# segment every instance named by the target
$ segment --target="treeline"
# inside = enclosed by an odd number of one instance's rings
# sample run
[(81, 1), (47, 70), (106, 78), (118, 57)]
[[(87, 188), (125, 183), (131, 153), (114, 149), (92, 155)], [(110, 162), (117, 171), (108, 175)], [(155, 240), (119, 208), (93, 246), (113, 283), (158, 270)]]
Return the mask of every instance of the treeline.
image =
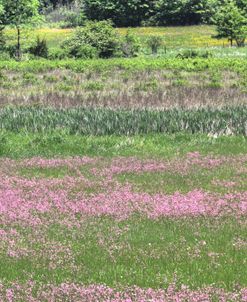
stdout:
[[(64, 6), (77, 8), (75, 13), (84, 13), (85, 19), (101, 21), (102, 20), (111, 19), (116, 26), (120, 26), (161, 25), (189, 25), (205, 23), (211, 23), (213, 14), (224, 4), (224, 0), (152, 0), (70, 0), (40, 0), (40, 7), (41, 11), (45, 12), (47, 8), (51, 8), (55, 10), (59, 7)], [(247, 0), (236, 0), (237, 6), (247, 14)]]

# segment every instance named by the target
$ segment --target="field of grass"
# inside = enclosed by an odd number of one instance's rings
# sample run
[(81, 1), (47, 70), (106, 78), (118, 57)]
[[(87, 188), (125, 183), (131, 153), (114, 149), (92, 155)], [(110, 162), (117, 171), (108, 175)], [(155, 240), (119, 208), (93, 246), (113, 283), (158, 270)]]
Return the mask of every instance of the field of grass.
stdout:
[(2, 181), (0, 187), (0, 234), (1, 238), (0, 253), (0, 293), (1, 301), (171, 301), (201, 301), (202, 297), (207, 301), (246, 301), (246, 213), (247, 209), (246, 196), (247, 140), (242, 136), (211, 138), (201, 135), (178, 134), (173, 136), (161, 135), (126, 137), (86, 137), (57, 134), (17, 134), (1, 132), (1, 147), (0, 172)]
[[(142, 55), (134, 59), (60, 60), (0, 61), (0, 302), (247, 302), (247, 296), (247, 111), (247, 69), (246, 50), (212, 48), (213, 57), (188, 59), (176, 58), (176, 52), (164, 50), (156, 57)], [(223, 41), (213, 40), (214, 28), (209, 26), (176, 28), (132, 28), (144, 40), (150, 35), (163, 35), (168, 47), (197, 47), (201, 51)], [(47, 37), (51, 48), (71, 34), (71, 30), (37, 29), (36, 33)], [(29, 44), (31, 31), (27, 30), (22, 34)], [(8, 30), (7, 34), (13, 37), (13, 30)], [(120, 29), (122, 35), (127, 29)]]
[[(119, 35), (125, 35), (128, 30), (140, 37), (141, 41), (145, 44), (146, 39), (151, 36), (155, 35), (163, 37), (164, 41), (164, 46), (167, 50), (171, 49), (190, 48), (225, 47), (229, 46), (229, 42), (225, 39), (215, 39), (214, 36), (216, 35), (215, 26), (202, 25), (200, 26), (192, 26), (170, 27), (142, 27), (129, 29), (127, 28), (122, 28), (118, 29)], [(27, 28), (22, 31), (22, 38), (24, 45), (24, 47), (35, 41), (36, 37), (38, 36), (47, 40), (48, 46), (52, 48), (56, 47), (72, 34), (73, 29), (45, 28), (38, 28), (34, 30)], [(12, 44), (16, 39), (16, 33), (14, 29), (7, 29), (5, 32), (8, 39)]]

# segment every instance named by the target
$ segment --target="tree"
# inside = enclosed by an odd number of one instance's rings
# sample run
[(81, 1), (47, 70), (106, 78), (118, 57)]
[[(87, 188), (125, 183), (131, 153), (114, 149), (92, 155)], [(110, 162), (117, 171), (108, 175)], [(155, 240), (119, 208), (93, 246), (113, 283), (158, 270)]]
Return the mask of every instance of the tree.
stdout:
[(36, 17), (38, 17), (39, 1), (37, 0), (2, 0), (3, 6), (4, 11), (3, 24), (7, 25), (7, 24), (15, 26), (15, 27), (17, 31), (17, 58), (20, 59), (21, 55), (21, 39), (20, 41), (21, 33), (21, 29), (22, 25), (27, 24), (27, 23), (32, 21)]
[(228, 38), (232, 47), (234, 39), (239, 47), (244, 45), (247, 34), (247, 18), (243, 11), (239, 8), (234, 0), (226, 0), (223, 4), (219, 9), (214, 18), (215, 23), (217, 27), (217, 31), (218, 33), (217, 38)]
[(3, 33), (4, 27), (3, 21), (4, 11), (3, 0), (0, 0), (0, 50), (2, 50), (5, 44), (5, 41)]
[(174, 1), (168, 0), (156, 0), (155, 5), (155, 15), (154, 19), (156, 20), (157, 24), (164, 25), (188, 25), (197, 24), (205, 22), (208, 23), (212, 16), (216, 6), (219, 0), (178, 0)]
[(115, 25), (120, 26), (140, 26), (141, 22), (147, 20), (151, 14), (152, 16), (155, 0), (127, 0), (129, 1), (123, 0), (84, 0), (83, 3), (85, 15), (86, 15), (88, 19), (93, 20), (98, 20), (98, 21), (102, 20), (111, 19)]

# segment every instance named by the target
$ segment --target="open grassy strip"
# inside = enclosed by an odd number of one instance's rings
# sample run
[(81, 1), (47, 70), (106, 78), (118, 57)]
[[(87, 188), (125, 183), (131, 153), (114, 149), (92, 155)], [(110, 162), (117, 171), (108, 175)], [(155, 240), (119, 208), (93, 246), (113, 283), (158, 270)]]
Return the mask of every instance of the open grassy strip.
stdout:
[(39, 156), (52, 158), (58, 156), (62, 157), (75, 156), (102, 156), (106, 157), (119, 156), (128, 156), (169, 158), (175, 156), (181, 156), (189, 152), (198, 151), (203, 154), (211, 153), (221, 155), (235, 155), (247, 153), (247, 142), (246, 137), (240, 136), (230, 136), (210, 137), (206, 135), (198, 134), (190, 135), (192, 134), (179, 133), (171, 135), (151, 135), (127, 137), (121, 136), (101, 136), (101, 137), (73, 135), (69, 135), (62, 132), (55, 132), (51, 134), (43, 133), (45, 134), (21, 133), (13, 133), (4, 131), (0, 133), (0, 157), (21, 158)]
[[(228, 45), (228, 41), (225, 39), (220, 40), (212, 38), (216, 33), (214, 26), (196, 26), (174, 27), (144, 27), (134, 28), (130, 30), (139, 37), (145, 42), (146, 38), (153, 35), (164, 36), (164, 42), (167, 47), (181, 47), (182, 44), (185, 47), (198, 47), (219, 46)], [(22, 33), (22, 37), (25, 47), (34, 42), (36, 37), (39, 36), (42, 38), (46, 38), (48, 43), (49, 47), (56, 47), (72, 34), (73, 29), (44, 28), (37, 29), (36, 30), (24, 29)], [(8, 29), (4, 31), (7, 37), (13, 44), (16, 39), (16, 33), (14, 29)], [(126, 28), (117, 29), (121, 35), (125, 35), (128, 29)]]
[[(177, 286), (187, 285), (192, 289), (203, 288), (213, 284), (217, 287), (232, 291), (236, 285), (246, 287), (246, 225), (243, 220), (231, 217), (212, 219), (208, 218), (148, 220), (137, 216), (126, 221), (117, 222), (108, 218), (102, 218), (85, 220), (80, 228), (69, 229), (55, 224), (43, 227), (28, 228), (18, 227), (16, 234), (12, 234), (12, 239), (15, 243), (8, 247), (6, 245), (11, 238), (10, 227), (3, 226), (9, 238), (2, 241), (0, 253), (0, 279), (5, 281), (5, 285), (17, 280), (21, 284), (27, 282), (31, 279), (39, 284), (82, 283), (86, 285), (95, 284), (105, 284), (111, 287), (136, 286), (147, 288), (167, 288), (176, 278)], [(6, 254), (9, 247), (9, 255)]]
[(193, 133), (204, 133), (214, 135), (230, 134), (243, 135), (247, 135), (246, 129), (247, 121), (247, 106), (240, 106), (238, 107), (225, 107), (220, 109), (210, 108), (189, 109), (151, 110), (145, 109), (127, 110), (121, 109), (115, 110), (104, 108), (79, 108), (59, 109), (35, 107), (4, 108), (0, 110), (0, 129), (15, 132), (23, 131), (37, 133), (44, 133), (57, 131), (61, 130), (68, 134), (97, 135), (125, 135), (156, 134), (163, 133), (170, 134), (182, 132)]

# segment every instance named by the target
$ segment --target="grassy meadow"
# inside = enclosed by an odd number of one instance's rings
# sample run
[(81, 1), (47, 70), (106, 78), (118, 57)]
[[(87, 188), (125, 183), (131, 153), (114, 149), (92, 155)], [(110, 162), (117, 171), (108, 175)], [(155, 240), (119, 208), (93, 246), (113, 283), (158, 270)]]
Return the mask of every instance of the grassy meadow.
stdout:
[[(148, 52), (145, 45), (147, 40), (150, 36), (159, 36), (163, 38), (163, 46), (160, 51), (160, 54), (172, 54), (180, 49), (193, 48), (215, 48), (215, 54), (221, 52), (232, 55), (233, 51), (229, 50), (229, 43), (227, 39), (215, 39), (216, 31), (214, 26), (210, 25), (196, 25), (196, 26), (150, 27), (124, 28), (117, 28), (119, 35), (124, 36), (129, 31), (139, 37), (141, 41), (144, 54)], [(34, 29), (28, 27), (23, 29), (22, 34), (22, 40), (24, 48), (35, 42), (37, 37), (43, 38), (47, 40), (47, 43), (50, 48), (55, 48), (73, 34), (74, 29), (68, 28), (47, 28), (43, 27)], [(16, 37), (16, 32), (14, 28), (9, 28), (4, 31), (9, 44), (15, 43)], [(246, 51), (241, 49), (236, 52), (243, 56), (246, 56)]]
[[(190, 48), (197, 47), (200, 52), (211, 46), (214, 56), (185, 59), (176, 57), (176, 53), (165, 56), (165, 48), (158, 57), (141, 55), (131, 59), (56, 60), (0, 61), (0, 302), (184, 302), (247, 302), (247, 223), (247, 73), (246, 48), (240, 50), (222, 47), (223, 40), (213, 40), (214, 28), (209, 26), (131, 29), (143, 39), (151, 35), (164, 35), (165, 46), (172, 51), (178, 47)], [(70, 29), (35, 29), (35, 34), (46, 37), (50, 46), (55, 46), (72, 33)], [(22, 35), (24, 43), (31, 43), (31, 29), (27, 30)], [(13, 30), (7, 30), (7, 36), (13, 37)], [(120, 29), (120, 33), (125, 34), (127, 29)]]

